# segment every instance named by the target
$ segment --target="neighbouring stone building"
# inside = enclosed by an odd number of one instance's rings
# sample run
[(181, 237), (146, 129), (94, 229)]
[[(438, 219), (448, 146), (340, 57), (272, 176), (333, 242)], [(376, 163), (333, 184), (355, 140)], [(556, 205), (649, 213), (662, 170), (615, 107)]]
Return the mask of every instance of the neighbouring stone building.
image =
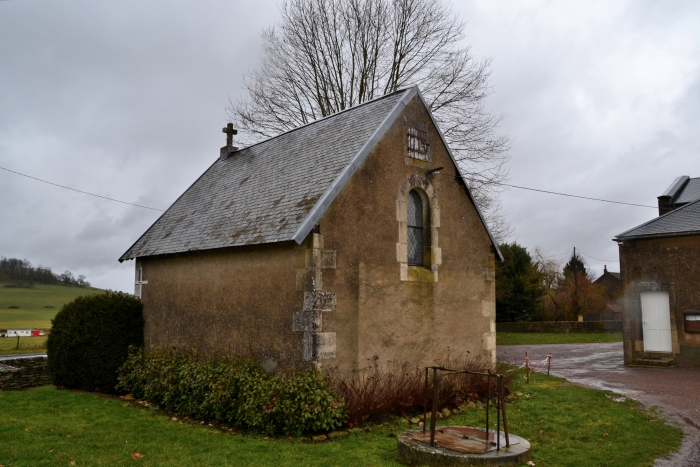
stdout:
[(624, 292), (623, 311), (623, 331), (625, 364), (689, 364), (700, 365), (700, 178), (678, 177), (658, 200), (659, 217), (618, 235), (614, 240), (619, 243), (621, 274)]
[(621, 313), (622, 309), (619, 303), (622, 293), (622, 280), (619, 272), (612, 272), (607, 270), (607, 265), (605, 265), (603, 274), (594, 281), (593, 284), (604, 288), (604, 305), (598, 309), (590, 312), (583, 315), (583, 321), (587, 322), (600, 321), (617, 321), (621, 320)]
[(236, 352), (257, 355), (267, 370), (306, 362), (347, 371), (363, 367), (375, 356), (384, 361), (432, 364), (449, 356), (483, 355), (495, 362), (495, 261), (503, 260), (441, 133), (416, 86), (370, 101), (240, 150), (231, 146), (232, 128), (224, 129), (230, 136), (217, 161), (121, 256), (120, 261), (135, 259), (137, 293), (144, 305), (146, 346), (196, 348), (205, 353)]

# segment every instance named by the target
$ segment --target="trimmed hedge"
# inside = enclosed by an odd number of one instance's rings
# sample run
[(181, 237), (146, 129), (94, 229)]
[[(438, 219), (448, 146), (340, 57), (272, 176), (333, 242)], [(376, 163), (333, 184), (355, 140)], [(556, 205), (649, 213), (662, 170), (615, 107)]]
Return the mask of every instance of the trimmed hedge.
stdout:
[(142, 305), (139, 300), (131, 295), (119, 292), (108, 291), (104, 293), (79, 297), (63, 306), (61, 310), (52, 321), (52, 328), (47, 340), (48, 369), (55, 385), (69, 388), (114, 393), (117, 382), (117, 371), (128, 356), (128, 350), (131, 345), (144, 345)]
[(120, 369), (118, 389), (132, 393), (136, 398), (145, 400), (162, 408), (203, 420), (223, 422), (238, 427), (249, 428), (271, 434), (298, 435), (311, 432), (328, 431), (341, 426), (347, 418), (344, 401), (330, 388), (328, 380), (316, 369), (292, 368), (283, 373), (268, 376), (257, 361), (249, 357), (224, 356), (204, 359), (194, 351), (162, 350), (154, 348), (145, 353), (140, 349), (133, 348), (128, 358)]

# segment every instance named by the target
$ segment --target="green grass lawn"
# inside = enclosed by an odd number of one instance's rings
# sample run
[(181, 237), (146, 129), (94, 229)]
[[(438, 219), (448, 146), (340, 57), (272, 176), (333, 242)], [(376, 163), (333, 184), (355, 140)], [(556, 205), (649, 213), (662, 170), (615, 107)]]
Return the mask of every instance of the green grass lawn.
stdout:
[[(88, 294), (102, 292), (102, 289), (57, 285), (46, 285), (38, 284), (31, 288), (4, 288), (5, 283), (0, 283), (0, 329), (15, 328), (36, 328), (45, 329), (50, 328), (50, 321), (61, 308), (65, 304), (77, 297)], [(11, 305), (19, 307), (11, 309)]]
[(513, 333), (497, 332), (496, 337), (498, 345), (523, 345), (546, 344), (592, 343), (622, 342), (622, 333)]
[[(160, 410), (141, 408), (119, 399), (79, 392), (63, 391), (49, 386), (21, 392), (0, 392), (0, 464), (18, 466), (69, 465), (73, 459), (78, 466), (129, 465), (172, 466), (210, 465), (339, 466), (397, 466), (396, 434), (409, 426), (401, 418), (331, 442), (311, 443), (299, 439), (271, 438), (250, 434), (228, 434), (216, 428), (180, 420), (174, 422)], [(678, 447), (682, 438), (682, 429), (671, 426), (633, 401), (614, 402), (608, 393), (576, 386), (558, 378), (538, 375), (535, 383), (527, 385), (518, 374), (512, 388), (519, 397), (507, 406), (510, 431), (529, 440), (532, 445), (532, 460), (539, 466), (636, 466), (652, 466), (655, 457), (667, 455)], [(471, 409), (451, 417), (449, 424), (480, 426), (484, 423), (485, 410)], [(144, 456), (135, 460), (131, 456), (138, 451)]]
[(47, 336), (39, 336), (35, 337), (19, 337), (19, 349), (17, 349), (18, 341), (16, 337), (0, 338), (0, 355), (36, 353), (42, 353), (46, 352), (46, 342)]

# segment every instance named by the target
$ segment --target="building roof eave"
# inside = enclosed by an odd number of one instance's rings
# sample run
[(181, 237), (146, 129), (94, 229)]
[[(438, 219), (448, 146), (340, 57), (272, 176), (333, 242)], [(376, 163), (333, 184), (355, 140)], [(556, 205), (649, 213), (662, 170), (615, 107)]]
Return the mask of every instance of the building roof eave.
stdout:
[(678, 232), (664, 233), (641, 235), (619, 236), (614, 237), (612, 240), (619, 243), (630, 240), (646, 239), (659, 238), (689, 236), (695, 236), (700, 235), (700, 231), (696, 230), (690, 231), (684, 231)]

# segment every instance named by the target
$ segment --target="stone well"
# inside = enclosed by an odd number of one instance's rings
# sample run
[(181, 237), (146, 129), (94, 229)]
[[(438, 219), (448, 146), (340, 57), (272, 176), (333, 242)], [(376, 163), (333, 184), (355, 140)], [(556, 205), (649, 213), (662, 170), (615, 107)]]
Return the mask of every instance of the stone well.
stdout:
[[(485, 429), (457, 426), (441, 426), (436, 431), (435, 439), (438, 445), (436, 447), (430, 446), (430, 431), (421, 428), (408, 430), (400, 434), (398, 438), (398, 446), (399, 462), (408, 465), (450, 466), (507, 466), (521, 464), (529, 459), (530, 445), (528, 441), (516, 435), (509, 434), (510, 447), (506, 447), (505, 432), (499, 432), (499, 441), (492, 430), (487, 438)], [(500, 440), (500, 448), (498, 451), (496, 445)]]

